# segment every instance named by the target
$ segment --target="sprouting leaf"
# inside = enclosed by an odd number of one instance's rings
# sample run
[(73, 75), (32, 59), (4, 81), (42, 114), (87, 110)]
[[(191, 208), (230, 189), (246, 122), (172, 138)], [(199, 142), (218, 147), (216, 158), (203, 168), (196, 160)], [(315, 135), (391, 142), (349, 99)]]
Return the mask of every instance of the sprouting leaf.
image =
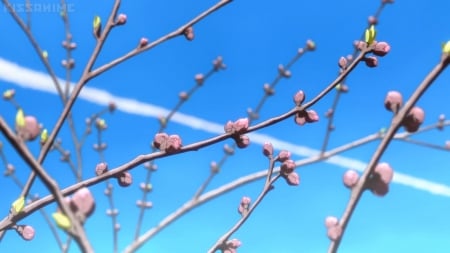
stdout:
[(41, 143), (45, 143), (47, 141), (48, 137), (48, 133), (47, 129), (43, 129), (43, 131), (41, 133), (40, 139)]
[(42, 53), (42, 57), (46, 59), (48, 58), (48, 52), (45, 50), (43, 50)]
[(11, 89), (7, 89), (9, 90), (4, 91), (3, 96), (4, 99), (10, 99), (14, 96), (15, 92), (15, 90)]
[(335, 89), (340, 90), (341, 86), (340, 82), (339, 84), (335, 86)]
[(366, 29), (365, 34), (365, 42), (370, 45), (371, 44), (374, 42), (376, 36), (376, 32), (375, 27), (374, 25), (371, 25), (369, 29)]
[(450, 41), (449, 41), (445, 43), (443, 43), (442, 48), (442, 52), (445, 53), (449, 54), (450, 52)]
[(65, 215), (59, 212), (56, 212), (52, 214), (52, 216), (56, 223), (59, 228), (66, 230), (70, 228), (71, 226), (71, 222), (69, 218)]
[(18, 109), (16, 116), (16, 125), (19, 127), (24, 127), (25, 125), (25, 116), (23, 111), (20, 107), (20, 109)]
[(23, 209), (25, 205), (25, 198), (26, 197), (22, 196), (20, 197), (12, 203), (11, 208), (11, 212), (15, 215), (21, 212)]
[(100, 37), (101, 27), (101, 18), (99, 16), (95, 16), (93, 22), (93, 32), (97, 39), (98, 38)]

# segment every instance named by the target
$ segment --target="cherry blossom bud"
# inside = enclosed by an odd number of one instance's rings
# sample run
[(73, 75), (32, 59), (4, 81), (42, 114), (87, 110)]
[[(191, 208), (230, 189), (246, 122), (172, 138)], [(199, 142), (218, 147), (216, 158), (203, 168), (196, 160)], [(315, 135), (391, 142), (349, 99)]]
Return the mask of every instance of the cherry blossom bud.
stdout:
[(290, 159), (291, 155), (291, 153), (290, 152), (285, 150), (281, 150), (278, 155), (278, 161), (281, 162), (285, 162), (285, 161)]
[(197, 85), (201, 86), (204, 82), (204, 75), (202, 74), (196, 74), (195, 76), (195, 80), (197, 84)]
[(344, 174), (343, 179), (344, 185), (348, 188), (353, 188), (357, 183), (359, 179), (359, 175), (356, 171), (352, 170), (347, 170)]
[(249, 126), (249, 122), (248, 118), (241, 118), (234, 122), (234, 132), (237, 133), (242, 133), (246, 132)]
[(16, 227), (16, 229), (17, 233), (25, 240), (29, 241), (33, 239), (35, 235), (35, 231), (33, 227), (28, 225), (20, 225)]
[(289, 173), (289, 174), (284, 176), (284, 179), (285, 177), (287, 183), (289, 184), (287, 185), (295, 186), (299, 185), (300, 181), (300, 177), (299, 176), (296, 172), (291, 172), (293, 173)]
[(25, 116), (24, 119), (24, 125), (20, 126), (16, 124), (16, 130), (18, 134), (23, 140), (28, 141), (32, 141), (36, 139), (40, 134), (40, 125), (37, 120), (34, 116)]
[(271, 157), (273, 154), (273, 145), (269, 142), (265, 142), (263, 146), (263, 154), (267, 157)]
[(307, 40), (306, 45), (306, 49), (310, 51), (314, 51), (316, 48), (316, 43), (315, 45), (314, 41), (310, 40)]
[(305, 95), (303, 91), (301, 90), (299, 91), (295, 94), (293, 98), (294, 102), (297, 106), (299, 106), (303, 103), (305, 99)]
[(181, 149), (182, 145), (182, 141), (180, 137), (177, 135), (170, 135), (167, 141), (167, 146), (165, 150), (166, 152), (171, 153), (175, 152)]
[(97, 176), (99, 176), (107, 172), (108, 171), (108, 167), (107, 164), (102, 162), (102, 163), (97, 164), (95, 170)]
[(341, 57), (338, 62), (338, 66), (342, 69), (345, 69), (347, 66), (348, 62), (346, 58), (345, 57)]
[(169, 137), (166, 133), (157, 133), (154, 138), (153, 145), (154, 147), (158, 149), (165, 149), (165, 145), (163, 148), (162, 147), (167, 141)]
[(280, 167), (280, 171), (281, 173), (286, 175), (293, 172), (296, 166), (294, 161), (289, 159), (289, 160), (284, 161)]
[(374, 16), (370, 16), (369, 15), (368, 20), (369, 25), (376, 25), (378, 23), (378, 19)]
[(71, 204), (72, 203), (76, 208), (76, 210), (80, 211), (85, 217), (89, 217), (93, 212), (95, 208), (95, 201), (92, 194), (91, 193), (87, 187), (83, 187), (75, 192), (72, 198)]
[(242, 135), (237, 138), (235, 138), (236, 143), (238, 147), (242, 149), (242, 148), (246, 148), (250, 144), (250, 140), (248, 136), (246, 135)]
[(331, 226), (333, 227), (329, 227), (327, 231), (327, 235), (330, 240), (335, 241), (339, 239), (341, 237), (342, 233), (342, 228), (339, 226)]
[(370, 187), (368, 187), (375, 196), (383, 197), (384, 196), (388, 193), (389, 189), (389, 188), (388, 184), (385, 183), (379, 179), (373, 179), (369, 181), (368, 186)]
[(386, 42), (379, 42), (377, 43), (376, 43), (374, 48), (373, 50), (373, 54), (374, 54), (381, 57), (385, 56), (390, 50), (390, 45)]
[(275, 94), (275, 90), (274, 89), (270, 87), (270, 85), (266, 83), (265, 85), (264, 83), (263, 89), (266, 95), (269, 96), (273, 95)]
[(124, 14), (119, 14), (116, 20), (116, 25), (124, 25), (127, 21), (127, 16)]
[(339, 221), (337, 217), (333, 216), (328, 216), (327, 218), (326, 216), (325, 222), (325, 226), (328, 228), (335, 226), (337, 226), (339, 223)]
[(243, 216), (247, 215), (250, 208), (251, 200), (249, 197), (243, 196), (245, 197), (242, 197), (241, 201), (238, 207), (238, 213), (242, 215)]
[(400, 92), (396, 91), (389, 91), (386, 96), (384, 103), (386, 109), (393, 112), (398, 112), (398, 111), (401, 107), (403, 104), (403, 100), (402, 95)]
[(180, 100), (181, 100), (185, 101), (188, 100), (189, 96), (187, 92), (183, 91), (179, 93), (179, 96)]
[(374, 67), (378, 66), (378, 60), (377, 58), (373, 56), (369, 56), (369, 57), (364, 58), (364, 60), (367, 66), (370, 67)]
[(391, 167), (388, 163), (379, 163), (375, 168), (375, 173), (379, 175), (380, 179), (383, 183), (388, 184), (392, 181), (394, 174), (393, 170)]
[(212, 161), (210, 164), (210, 168), (212, 173), (218, 173), (220, 169), (218, 165), (215, 161)]
[(148, 45), (149, 42), (147, 38), (143, 37), (142, 37), (139, 42), (139, 48), (142, 48)]
[(184, 31), (183, 33), (186, 39), (190, 41), (192, 41), (194, 38), (194, 32), (193, 27), (187, 27)]
[(409, 132), (416, 132), (424, 120), (425, 114), (422, 108), (416, 106), (411, 109), (409, 113), (402, 122), (405, 129)]
[(108, 109), (110, 113), (113, 113), (117, 108), (117, 104), (114, 102), (112, 101), (108, 103)]
[(117, 176), (118, 184), (123, 187), (126, 187), (131, 185), (132, 183), (132, 175), (128, 172), (122, 172)]

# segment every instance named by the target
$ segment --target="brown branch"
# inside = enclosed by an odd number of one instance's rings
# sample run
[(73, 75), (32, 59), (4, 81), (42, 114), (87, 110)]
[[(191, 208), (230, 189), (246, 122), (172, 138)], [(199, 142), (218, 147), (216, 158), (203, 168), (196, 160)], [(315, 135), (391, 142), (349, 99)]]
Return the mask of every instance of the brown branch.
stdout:
[(440, 61), (421, 83), (405, 104), (392, 120), (391, 125), (372, 157), (365, 171), (358, 181), (357, 185), (352, 189), (351, 196), (343, 215), (339, 222), (342, 232), (341, 236), (336, 240), (331, 242), (328, 252), (333, 253), (337, 252), (339, 246), (349, 221), (365, 189), (366, 183), (369, 177), (373, 172), (377, 163), (393, 138), (396, 132), (401, 126), (403, 120), (414, 105), (431, 85), (434, 81), (443, 71), (448, 65), (450, 61), (450, 55), (446, 54), (443, 54)]

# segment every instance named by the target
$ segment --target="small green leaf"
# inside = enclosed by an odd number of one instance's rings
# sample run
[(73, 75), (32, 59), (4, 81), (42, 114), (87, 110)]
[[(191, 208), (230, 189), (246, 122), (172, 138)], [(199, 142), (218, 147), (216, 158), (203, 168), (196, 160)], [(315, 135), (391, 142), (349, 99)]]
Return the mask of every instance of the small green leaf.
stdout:
[(16, 125), (19, 127), (24, 127), (25, 125), (25, 116), (23, 111), (20, 107), (20, 109), (18, 109), (16, 116)]
[(42, 53), (42, 57), (46, 59), (48, 58), (48, 52), (45, 50), (43, 50)]
[(95, 29), (99, 29), (101, 25), (101, 18), (99, 16), (95, 16), (93, 22), (93, 28)]
[(450, 41), (449, 41), (445, 43), (443, 43), (442, 48), (442, 52), (445, 53), (449, 54), (450, 52)]
[(93, 30), (94, 36), (98, 39), (100, 37), (101, 33), (101, 18), (99, 16), (95, 16), (93, 22)]
[(56, 223), (59, 228), (66, 230), (70, 228), (71, 226), (71, 222), (69, 218), (65, 215), (59, 212), (56, 212), (52, 214), (52, 216)]
[(371, 25), (369, 29), (366, 29), (365, 34), (365, 42), (369, 45), (373, 43), (375, 39), (376, 35), (375, 25)]
[(4, 91), (3, 96), (4, 99), (9, 99), (13, 98), (14, 94), (15, 94), (15, 90), (11, 89), (7, 89), (9, 90)]
[(42, 133), (41, 131), (40, 139), (41, 143), (45, 143), (47, 141), (48, 137), (48, 133), (47, 129), (43, 129)]
[(21, 212), (23, 209), (25, 205), (25, 198), (22, 196), (20, 197), (12, 203), (11, 208), (11, 212), (15, 215)]

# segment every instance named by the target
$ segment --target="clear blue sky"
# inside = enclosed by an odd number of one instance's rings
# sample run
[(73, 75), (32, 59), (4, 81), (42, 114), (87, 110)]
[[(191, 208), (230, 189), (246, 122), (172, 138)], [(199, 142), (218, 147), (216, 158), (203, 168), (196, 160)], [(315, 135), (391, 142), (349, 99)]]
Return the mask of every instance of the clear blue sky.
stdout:
[[(366, 26), (368, 16), (374, 14), (380, 1), (285, 1), (234, 1), (195, 26), (195, 39), (191, 43), (180, 37), (165, 43), (120, 65), (89, 82), (87, 91), (73, 107), (79, 133), (84, 129), (84, 118), (103, 108), (105, 90), (114, 97), (142, 103), (125, 112), (122, 107), (112, 115), (107, 115), (108, 128), (103, 136), (109, 147), (104, 156), (112, 168), (133, 159), (137, 155), (150, 152), (149, 144), (158, 129), (157, 109), (170, 109), (177, 103), (177, 93), (194, 85), (193, 75), (210, 69), (210, 62), (220, 54), (228, 68), (212, 77), (181, 109), (181, 113), (219, 125), (246, 116), (246, 108), (255, 107), (263, 94), (262, 85), (273, 80), (279, 63), (286, 64), (307, 39), (314, 39), (318, 50), (307, 54), (291, 69), (293, 77), (281, 81), (261, 112), (261, 121), (280, 114), (293, 107), (292, 95), (301, 88), (310, 100), (337, 76), (339, 57), (352, 53), (354, 40), (358, 39)], [(396, 172), (429, 182), (426, 187), (413, 180), (395, 181), (384, 199), (364, 194), (341, 244), (340, 252), (447, 252), (449, 247), (450, 225), (447, 214), (450, 209), (450, 154), (444, 152), (394, 141), (381, 160), (391, 164)], [(432, 1), (397, 1), (383, 11), (378, 27), (378, 40), (388, 41), (393, 50), (385, 57), (379, 59), (379, 67), (370, 70), (363, 63), (346, 79), (351, 91), (343, 96), (337, 111), (336, 128), (329, 143), (332, 148), (373, 133), (389, 124), (391, 114), (384, 109), (383, 100), (387, 90), (400, 90), (406, 99), (439, 60), (441, 43), (450, 40), (448, 11), (450, 3), (444, 0)], [(233, 237), (243, 241), (238, 252), (325, 252), (329, 244), (323, 222), (327, 215), (341, 216), (350, 193), (342, 186), (341, 177), (346, 168), (368, 162), (376, 148), (377, 142), (342, 154), (347, 160), (343, 163), (321, 163), (300, 168), (301, 184), (297, 187), (289, 187), (281, 179), (248, 221)], [(36, 115), (46, 127), (51, 128), (62, 107), (59, 98), (45, 88), (45, 70), (23, 33), (1, 5), (0, 13), (0, 90), (12, 88), (17, 90), (17, 99), (28, 114)], [(204, 252), (239, 219), (236, 209), (242, 196), (256, 198), (263, 185), (261, 180), (227, 194), (193, 211), (160, 233), (142, 248), (139, 252)], [(151, 41), (171, 31), (212, 5), (217, 1), (123, 1), (120, 11), (128, 16), (127, 24), (112, 31), (97, 62), (96, 67), (124, 54), (136, 46), (141, 37), (147, 37)], [(191, 197), (208, 174), (210, 161), (222, 158), (222, 145), (227, 142), (202, 150), (156, 161), (160, 169), (151, 177), (154, 190), (150, 197), (155, 207), (146, 214), (143, 230), (149, 229)], [(95, 43), (91, 31), (93, 15), (100, 15), (105, 21), (113, 1), (84, 3), (69, 1), (72, 10), (69, 14), (74, 41), (79, 45), (74, 52), (76, 67), (73, 72), (73, 81), (77, 81)], [(290, 120), (259, 132), (296, 147), (295, 161), (305, 157), (300, 150), (320, 150), (326, 125), (324, 114), (331, 104), (335, 94), (331, 94), (313, 107), (322, 118), (317, 124), (299, 127)], [(66, 56), (61, 44), (64, 37), (63, 24), (57, 11), (34, 11), (31, 15), (33, 32), (42, 48), (48, 51), (50, 61), (60, 78), (65, 78), (65, 73), (59, 62)], [(119, 249), (123, 250), (132, 241), (138, 213), (135, 202), (141, 195), (139, 187), (145, 176), (143, 166), (132, 170), (134, 184), (128, 188), (121, 188), (114, 182), (116, 202), (120, 213)], [(54, 240), (41, 215), (37, 212), (22, 222), (35, 227), (37, 234), (33, 241), (25, 242), (13, 232), (8, 233), (0, 244), (0, 252), (59, 252)], [(210, 186), (210, 190), (244, 175), (267, 168), (267, 161), (261, 154), (261, 145), (254, 141), (248, 149), (238, 151), (226, 164)], [(104, 214), (108, 206), (103, 191), (105, 183), (91, 188), (97, 202), (96, 212), (87, 222), (86, 229), (97, 252), (112, 252), (111, 220)], [(446, 100), (450, 91), (449, 85), (450, 73), (443, 73), (419, 103), (426, 111), (425, 124), (433, 124), (441, 113), (450, 115)], [(192, 128), (192, 121), (171, 122), (166, 132), (182, 136), (185, 145), (217, 135), (214, 127)], [(57, 153), (52, 153), (44, 164), (49, 173), (59, 180), (62, 187), (73, 183), (69, 168), (60, 162)], [(8, 213), (10, 204), (21, 192), (9, 178), (0, 177), (0, 184), (2, 217)], [(92, 177), (99, 158), (90, 147), (96, 140), (93, 134), (87, 141), (84, 151), (84, 179)], [(10, 146), (5, 146), (5, 154), (17, 168), (17, 175), (23, 183), (31, 170), (19, 161), (15, 152)], [(415, 138), (442, 145), (448, 137), (448, 131), (434, 131)], [(9, 103), (1, 102), (1, 116), (13, 124), (15, 110)], [(71, 147), (67, 127), (61, 135), (65, 148)], [(44, 196), (48, 191), (39, 183), (31, 190)], [(440, 194), (430, 193), (438, 183), (444, 186)], [(56, 5), (59, 1), (31, 1), (31, 3)], [(45, 208), (50, 214), (56, 209), (54, 204)], [(36, 155), (39, 145), (32, 143), (31, 148)], [(71, 252), (78, 252), (73, 243)], [(17, 4), (24, 1), (10, 1)]]

